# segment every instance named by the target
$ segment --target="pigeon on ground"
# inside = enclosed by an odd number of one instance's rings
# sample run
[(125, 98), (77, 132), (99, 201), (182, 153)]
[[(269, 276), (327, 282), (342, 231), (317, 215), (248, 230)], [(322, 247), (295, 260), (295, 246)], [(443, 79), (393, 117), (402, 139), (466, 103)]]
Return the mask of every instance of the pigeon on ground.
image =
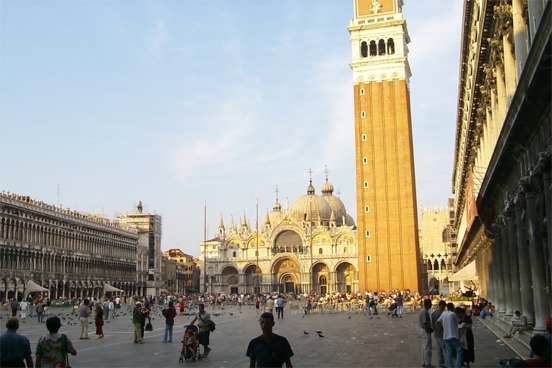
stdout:
[(349, 316), (348, 319), (351, 319), (351, 316)]
[(316, 330), (316, 333), (321, 334), (319, 333), (324, 333), (320, 330)]
[(304, 330), (304, 334), (307, 335), (310, 333), (306, 331), (305, 332)]
[(324, 337), (326, 336), (322, 335), (322, 333), (318, 333), (318, 336), (323, 338)]

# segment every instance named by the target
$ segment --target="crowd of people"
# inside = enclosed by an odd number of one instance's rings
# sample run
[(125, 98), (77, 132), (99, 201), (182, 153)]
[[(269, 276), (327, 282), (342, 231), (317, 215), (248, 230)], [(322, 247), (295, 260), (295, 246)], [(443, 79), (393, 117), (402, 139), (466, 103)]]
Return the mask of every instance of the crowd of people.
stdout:
[[(88, 331), (89, 318), (93, 318), (98, 338), (104, 338), (104, 319), (115, 318), (124, 301), (132, 307), (132, 322), (134, 329), (134, 344), (144, 344), (144, 332), (151, 328), (151, 313), (154, 305), (158, 305), (165, 322), (165, 326), (162, 343), (173, 342), (173, 328), (176, 316), (183, 314), (194, 317), (186, 327), (181, 356), (193, 359), (208, 357), (211, 351), (210, 334), (216, 327), (206, 309), (209, 304), (217, 316), (216, 310), (232, 304), (237, 306), (240, 311), (243, 305), (255, 306), (256, 313), (260, 315), (261, 336), (251, 340), (247, 352), (251, 367), (267, 363), (290, 367), (293, 354), (286, 339), (271, 332), (276, 319), (283, 319), (286, 307), (301, 306), (306, 315), (329, 306), (346, 305), (361, 305), (363, 313), (371, 315), (387, 312), (388, 317), (402, 318), (407, 303), (413, 311), (419, 310), (419, 323), (422, 339), (422, 367), (433, 368), (432, 357), (435, 351), (438, 367), (468, 367), (475, 362), (475, 343), (472, 329), (474, 318), (492, 318), (495, 312), (493, 304), (482, 298), (474, 298), (453, 303), (438, 295), (421, 296), (408, 290), (394, 290), (387, 292), (306, 294), (296, 295), (292, 293), (269, 293), (261, 295), (243, 294), (227, 295), (223, 293), (217, 294), (168, 295), (122, 298), (115, 295), (98, 300), (90, 297), (75, 302), (74, 312), (80, 323), (80, 339), (90, 339)], [(19, 327), (19, 318), (23, 319), (37, 315), (41, 323), (49, 304), (46, 298), (15, 303), (9, 302), (13, 314), (6, 324), (7, 332), (0, 337), (2, 344), (2, 361), (0, 366), (8, 366), (17, 360), (19, 366), (33, 366), (33, 360), (28, 339), (16, 333)], [(76, 351), (68, 336), (59, 333), (61, 322), (58, 317), (47, 317), (46, 322), (47, 334), (39, 339), (35, 353), (35, 365), (48, 367), (67, 363), (70, 355), (76, 355)], [(524, 360), (508, 359), (507, 364), (513, 366), (550, 366), (551, 350), (551, 318), (547, 322), (548, 335), (536, 335), (531, 340), (532, 357)], [(504, 339), (529, 329), (527, 318), (517, 309)], [(271, 357), (265, 353), (268, 345), (268, 350), (279, 353)], [(6, 350), (4, 346), (18, 346)], [(547, 343), (543, 345), (543, 336)]]

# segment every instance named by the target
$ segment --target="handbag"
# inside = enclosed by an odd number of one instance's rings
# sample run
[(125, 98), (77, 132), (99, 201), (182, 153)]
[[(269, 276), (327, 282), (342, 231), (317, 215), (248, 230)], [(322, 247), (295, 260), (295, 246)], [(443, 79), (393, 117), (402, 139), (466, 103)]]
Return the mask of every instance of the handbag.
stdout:
[(212, 332), (216, 329), (216, 324), (211, 320), (210, 319), (206, 322), (202, 319), (199, 313), (198, 312), (198, 316), (202, 323), (207, 324), (209, 331)]
[(152, 319), (148, 318), (148, 323), (146, 324), (144, 329), (146, 330), (144, 331), (152, 331), (153, 329), (151, 322), (151, 320)]

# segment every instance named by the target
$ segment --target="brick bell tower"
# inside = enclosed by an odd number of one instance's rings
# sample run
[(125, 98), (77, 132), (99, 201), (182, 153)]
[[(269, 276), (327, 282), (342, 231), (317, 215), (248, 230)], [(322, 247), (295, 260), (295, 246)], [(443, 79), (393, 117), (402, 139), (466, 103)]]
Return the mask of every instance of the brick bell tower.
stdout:
[(403, 0), (354, 0), (354, 16), (348, 28), (352, 49), (352, 61), (350, 65), (353, 73), (357, 208), (359, 275), (359, 290), (386, 291), (396, 288), (420, 291), (420, 266), (415, 179), (409, 88), (410, 69), (407, 56), (409, 39), (405, 20), (402, 13)]

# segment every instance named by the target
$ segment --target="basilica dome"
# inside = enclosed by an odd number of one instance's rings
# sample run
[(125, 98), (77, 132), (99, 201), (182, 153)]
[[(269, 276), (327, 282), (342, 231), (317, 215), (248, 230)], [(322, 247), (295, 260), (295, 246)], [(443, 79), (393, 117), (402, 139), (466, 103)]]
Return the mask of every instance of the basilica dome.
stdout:
[(266, 216), (263, 222), (266, 225), (270, 225), (273, 227), (279, 224), (284, 218), (285, 217), (281, 210), (281, 205), (276, 198), (276, 202), (273, 206), (273, 211), (269, 212)]
[(331, 215), (331, 208), (328, 202), (320, 196), (315, 195), (315, 189), (313, 186), (311, 181), (307, 189), (307, 194), (302, 196), (296, 200), (291, 209), (291, 213), (299, 220), (304, 220), (308, 221), (311, 220), (314, 222), (320, 220), (323, 225), (327, 225), (329, 223)]
[[(321, 189), (322, 193), (322, 198), (327, 201), (330, 207), (333, 214), (335, 220), (336, 226), (340, 226), (344, 225), (349, 226), (354, 226), (354, 221), (350, 215), (348, 215), (345, 206), (339, 197), (334, 196), (333, 193), (334, 189), (333, 185), (329, 182), (327, 177), (326, 182), (322, 185)], [(345, 216), (345, 224), (343, 223)]]

